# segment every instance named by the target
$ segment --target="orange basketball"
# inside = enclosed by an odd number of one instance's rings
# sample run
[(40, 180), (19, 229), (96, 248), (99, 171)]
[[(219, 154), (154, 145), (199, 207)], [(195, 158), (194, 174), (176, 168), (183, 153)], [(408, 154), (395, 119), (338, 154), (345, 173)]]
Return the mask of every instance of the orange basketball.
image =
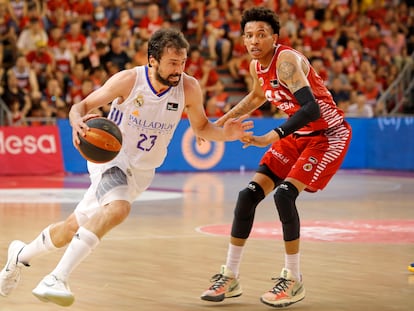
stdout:
[(79, 136), (80, 141), (79, 150), (82, 156), (87, 160), (96, 163), (104, 163), (109, 161), (116, 157), (120, 150), (122, 145), (122, 134), (118, 126), (112, 121), (103, 117), (89, 119), (86, 123), (90, 129), (87, 131), (85, 136)]

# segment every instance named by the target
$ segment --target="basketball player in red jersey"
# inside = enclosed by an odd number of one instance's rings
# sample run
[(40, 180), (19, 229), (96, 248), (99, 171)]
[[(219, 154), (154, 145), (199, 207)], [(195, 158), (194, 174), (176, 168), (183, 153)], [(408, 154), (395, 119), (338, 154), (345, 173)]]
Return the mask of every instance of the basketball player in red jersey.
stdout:
[(245, 45), (251, 57), (250, 72), (254, 80), (252, 89), (236, 106), (216, 122), (221, 125), (229, 118), (252, 112), (267, 101), (286, 113), (288, 117), (284, 123), (262, 136), (257, 136), (244, 140), (244, 147), (251, 146), (263, 147), (271, 145), (262, 158), (258, 168), (251, 181), (246, 188), (240, 191), (235, 209), (226, 263), (212, 279), (213, 284), (202, 294), (201, 299), (209, 301), (221, 301), (227, 298), (240, 296), (242, 292), (238, 277), (243, 248), (251, 231), (257, 206), (271, 191), (282, 226), (285, 249), (285, 264), (273, 287), (261, 296), (261, 300), (264, 304), (276, 307), (284, 307), (304, 299), (305, 293), (300, 268), (300, 254), (299, 250), (300, 232), (300, 221), (295, 201), (302, 191), (316, 192), (323, 189), (338, 170), (344, 158), (351, 139), (351, 128), (344, 119), (344, 112), (339, 109), (321, 79), (304, 56), (292, 48), (278, 44), (279, 31), (280, 27), (278, 17), (273, 11), (262, 7), (255, 7), (245, 11), (241, 23)]

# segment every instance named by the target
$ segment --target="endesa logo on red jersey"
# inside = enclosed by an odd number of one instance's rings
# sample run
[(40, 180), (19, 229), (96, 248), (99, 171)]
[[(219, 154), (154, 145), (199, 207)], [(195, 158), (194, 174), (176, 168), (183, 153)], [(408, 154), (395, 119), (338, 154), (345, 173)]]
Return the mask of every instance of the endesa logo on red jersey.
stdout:
[(38, 175), (63, 174), (63, 160), (58, 128), (55, 126), (36, 126), (34, 127), (0, 127), (0, 175)]

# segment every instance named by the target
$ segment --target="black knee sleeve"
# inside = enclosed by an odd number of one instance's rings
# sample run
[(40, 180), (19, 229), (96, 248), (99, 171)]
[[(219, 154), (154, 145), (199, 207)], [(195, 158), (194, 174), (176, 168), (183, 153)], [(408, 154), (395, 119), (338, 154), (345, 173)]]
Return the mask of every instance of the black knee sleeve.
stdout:
[(265, 198), (264, 191), (258, 183), (251, 181), (248, 186), (248, 187), (240, 191), (234, 212), (234, 217), (232, 227), (231, 236), (238, 238), (247, 239), (251, 231), (253, 224), (255, 213), (256, 208), (259, 202)]
[(274, 195), (274, 199), (278, 212), (280, 220), (282, 224), (283, 232), (283, 236), (285, 241), (292, 241), (298, 239), (300, 235), (300, 221), (295, 202), (297, 197), (299, 193), (296, 187), (292, 183), (284, 181), (276, 188)]

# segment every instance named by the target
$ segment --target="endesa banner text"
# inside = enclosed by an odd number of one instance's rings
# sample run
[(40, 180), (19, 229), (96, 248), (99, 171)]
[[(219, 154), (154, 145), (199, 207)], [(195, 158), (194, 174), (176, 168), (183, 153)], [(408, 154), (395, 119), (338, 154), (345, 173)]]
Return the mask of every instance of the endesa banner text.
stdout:
[(57, 126), (35, 126), (33, 127), (0, 127), (0, 175), (55, 175), (64, 173), (63, 164), (63, 159), (58, 128)]

